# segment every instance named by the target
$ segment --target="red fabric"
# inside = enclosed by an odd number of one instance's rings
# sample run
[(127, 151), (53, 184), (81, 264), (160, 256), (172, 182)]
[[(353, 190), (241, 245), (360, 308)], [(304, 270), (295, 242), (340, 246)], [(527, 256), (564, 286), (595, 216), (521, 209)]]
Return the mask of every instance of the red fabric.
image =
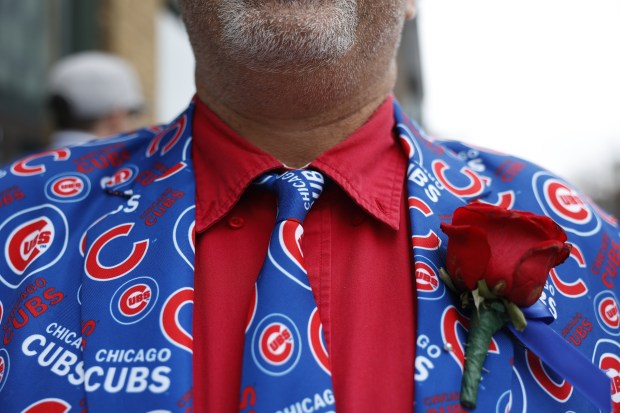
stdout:
[[(413, 408), (413, 389), (415, 334), (415, 306), (405, 188), (406, 159), (393, 135), (392, 101), (388, 99), (362, 128), (315, 160), (311, 166), (325, 173), (330, 181), (304, 222), (305, 233), (302, 244), (310, 280), (323, 324), (332, 370), (336, 408), (339, 413), (356, 412), (411, 412)], [(253, 146), (233, 131), (202, 103), (198, 101), (194, 123), (193, 159), (196, 166), (197, 196), (197, 233), (194, 317), (194, 412), (236, 412), (239, 408), (244, 331), (253, 285), (265, 257), (269, 238), (275, 219), (275, 199), (271, 193), (249, 186), (253, 180), (267, 170), (282, 168), (282, 164), (270, 155)]]

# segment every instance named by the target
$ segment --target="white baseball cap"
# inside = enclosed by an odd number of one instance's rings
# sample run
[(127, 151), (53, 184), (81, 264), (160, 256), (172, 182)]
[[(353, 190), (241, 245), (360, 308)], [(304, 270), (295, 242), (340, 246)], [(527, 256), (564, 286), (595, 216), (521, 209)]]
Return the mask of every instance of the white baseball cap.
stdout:
[(144, 107), (144, 100), (138, 77), (134, 69), (129, 63), (117, 56), (101, 52), (82, 52), (64, 58), (55, 63), (50, 71), (48, 81), (48, 96), (57, 95), (65, 99), (70, 106), (74, 116), (87, 119), (94, 119), (108, 114), (115, 110), (139, 111)]

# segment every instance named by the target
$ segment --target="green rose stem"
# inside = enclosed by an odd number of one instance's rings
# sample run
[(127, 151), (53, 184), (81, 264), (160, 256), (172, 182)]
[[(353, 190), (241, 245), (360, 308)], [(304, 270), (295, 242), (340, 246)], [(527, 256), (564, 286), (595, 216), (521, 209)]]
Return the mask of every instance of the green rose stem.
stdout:
[(469, 409), (476, 408), (478, 390), (482, 372), (483, 364), (485, 360), (492, 337), (509, 319), (508, 315), (503, 304), (497, 301), (491, 302), (486, 301), (473, 311), (468, 334), (466, 351), (465, 356), (465, 364), (463, 374), (460, 401), (462, 406)]

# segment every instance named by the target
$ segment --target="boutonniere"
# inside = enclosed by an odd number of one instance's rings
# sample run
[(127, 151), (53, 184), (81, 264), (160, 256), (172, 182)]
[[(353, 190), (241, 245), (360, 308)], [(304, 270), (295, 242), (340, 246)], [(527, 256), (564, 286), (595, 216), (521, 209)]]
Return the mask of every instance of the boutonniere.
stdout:
[(521, 332), (526, 326), (526, 320), (520, 308), (534, 304), (541, 295), (551, 269), (565, 261), (572, 247), (566, 243), (567, 237), (562, 228), (549, 218), (522, 211), (509, 210), (492, 205), (475, 202), (455, 210), (451, 224), (441, 223), (441, 229), (448, 237), (446, 268), (440, 271), (441, 277), (450, 289), (460, 294), (463, 307), (471, 311), (471, 319), (467, 342), (461, 392), (461, 404), (468, 409), (475, 409), (482, 368), (493, 335), (506, 324), (510, 322)]

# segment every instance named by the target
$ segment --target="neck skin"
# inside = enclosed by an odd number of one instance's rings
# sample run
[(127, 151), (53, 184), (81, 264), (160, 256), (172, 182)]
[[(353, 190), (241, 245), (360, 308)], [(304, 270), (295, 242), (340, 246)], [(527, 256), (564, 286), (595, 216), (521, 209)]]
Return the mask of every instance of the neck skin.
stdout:
[(198, 97), (239, 134), (256, 146), (271, 154), (289, 167), (297, 168), (305, 166), (319, 155), (340, 142), (365, 123), (375, 110), (391, 93), (396, 77), (394, 52), (388, 55), (380, 54), (372, 56), (365, 56), (365, 64), (356, 64), (346, 59), (329, 67), (303, 73), (266, 73), (253, 71), (219, 58), (197, 58), (196, 84)]
[[(308, 164), (322, 153), (343, 140), (361, 126), (387, 97), (391, 93), (393, 80), (388, 76), (372, 90), (357, 90), (346, 99), (335, 99), (331, 101), (320, 100), (320, 104), (307, 105), (307, 102), (316, 96), (301, 96), (297, 93), (287, 94), (261, 93), (253, 92), (251, 101), (238, 104), (239, 100), (229, 95), (226, 99), (222, 99), (209, 88), (199, 83), (198, 96), (205, 103), (239, 134), (256, 146), (269, 153), (289, 167), (298, 168)], [(248, 80), (247, 83), (264, 82), (264, 79)]]

